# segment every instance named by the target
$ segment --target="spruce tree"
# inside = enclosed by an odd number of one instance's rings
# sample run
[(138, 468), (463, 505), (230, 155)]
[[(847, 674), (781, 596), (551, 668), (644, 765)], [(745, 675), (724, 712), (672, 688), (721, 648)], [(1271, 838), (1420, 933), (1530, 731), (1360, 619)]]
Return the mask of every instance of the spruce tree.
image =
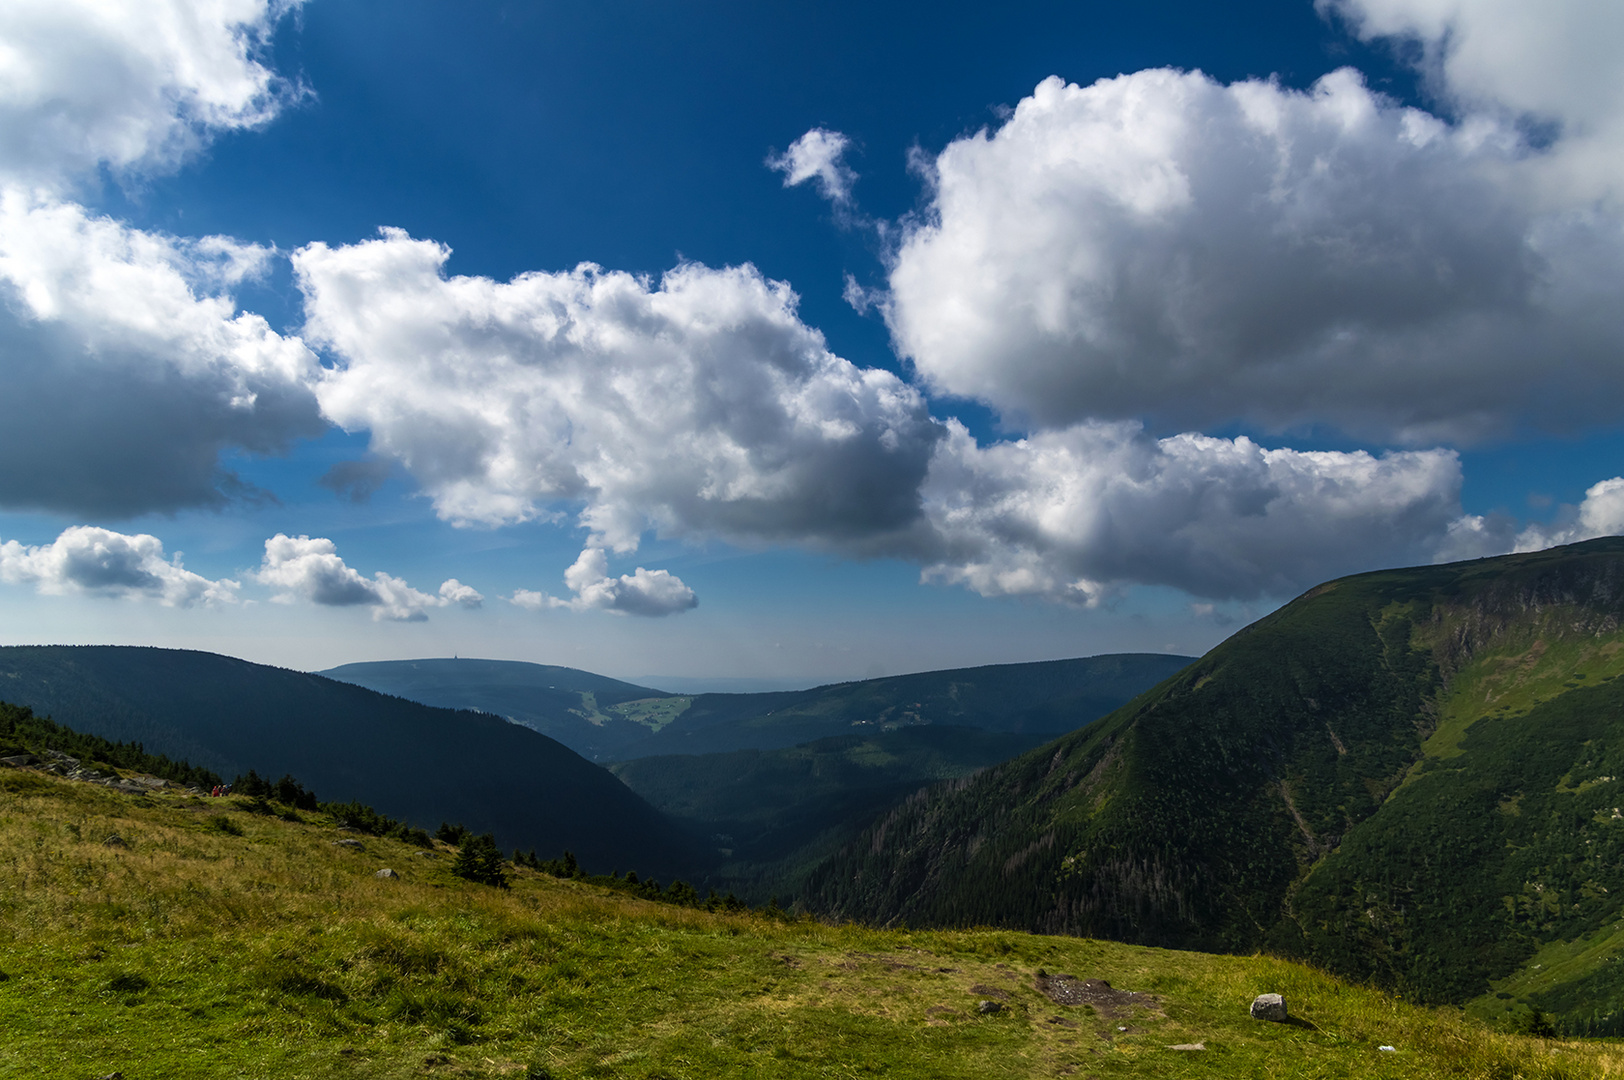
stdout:
[(455, 874), (468, 880), (503, 888), (509, 887), (503, 856), (492, 834), (488, 833), (477, 836), (468, 836), (463, 839), (452, 868)]

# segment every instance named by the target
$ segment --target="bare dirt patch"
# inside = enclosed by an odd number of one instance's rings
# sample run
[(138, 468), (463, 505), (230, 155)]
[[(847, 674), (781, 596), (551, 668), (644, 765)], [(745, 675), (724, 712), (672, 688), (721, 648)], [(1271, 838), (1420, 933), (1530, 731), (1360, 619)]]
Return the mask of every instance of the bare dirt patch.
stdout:
[(1156, 1009), (1159, 1003), (1153, 995), (1116, 989), (1103, 979), (1080, 979), (1072, 975), (1038, 975), (1035, 980), (1036, 989), (1058, 1005), (1070, 1006), (1089, 1005), (1102, 1017), (1124, 1017), (1134, 1007)]

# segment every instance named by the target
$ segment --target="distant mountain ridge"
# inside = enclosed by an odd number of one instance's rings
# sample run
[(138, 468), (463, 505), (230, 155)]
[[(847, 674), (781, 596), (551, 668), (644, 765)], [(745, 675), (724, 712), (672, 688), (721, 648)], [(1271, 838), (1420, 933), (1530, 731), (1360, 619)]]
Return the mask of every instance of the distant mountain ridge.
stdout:
[(676, 695), (568, 668), (506, 661), (444, 659), (351, 664), (323, 671), (323, 675), (433, 705), (481, 709), (535, 728), (597, 761), (622, 760), (649, 756), (782, 749), (826, 738), (936, 724), (1001, 732), (1059, 734), (1093, 721), (1190, 662), (1192, 658), (1159, 654), (1110, 654), (1087, 658), (945, 670), (827, 685), (805, 690), (739, 694)]
[(680, 696), (572, 668), (515, 661), (451, 658), (350, 663), (316, 673), (325, 677), (436, 707), (472, 709), (501, 716), (545, 734), (593, 760), (606, 760), (649, 733), (647, 726), (617, 707), (635, 701), (663, 702)]
[(146, 749), (230, 776), (251, 769), (274, 776), (289, 772), (324, 798), (365, 801), (385, 814), (431, 829), (442, 820), (459, 821), (476, 832), (494, 831), (505, 846), (535, 847), (549, 858), (569, 847), (593, 870), (636, 869), (644, 873), (688, 873), (708, 859), (685, 834), (604, 770), (549, 737), (496, 716), (435, 708), (316, 675), (260, 665), (204, 652), (113, 646), (19, 646), (0, 648), (0, 700), (26, 706), (82, 732), (114, 740), (142, 742)]
[(1532, 1004), (1555, 1015), (1566, 1031), (1624, 1032), (1624, 970), (1610, 960), (1624, 948), (1624, 737), (1624, 539), (1608, 538), (1538, 553), (1367, 574), (1329, 582), (1241, 631), (1184, 670), (1099, 722), (969, 779), (937, 787), (894, 808), (814, 872), (801, 899), (824, 914), (920, 925), (1000, 925), (1180, 947), (1284, 951), (1433, 1000), (1466, 1003), (1485, 1016)]

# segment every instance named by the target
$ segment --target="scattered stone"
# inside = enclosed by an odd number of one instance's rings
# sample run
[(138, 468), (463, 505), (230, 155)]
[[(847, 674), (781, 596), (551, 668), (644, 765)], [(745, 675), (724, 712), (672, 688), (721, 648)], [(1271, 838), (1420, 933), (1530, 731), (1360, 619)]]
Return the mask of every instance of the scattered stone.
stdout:
[(30, 753), (0, 758), (0, 763), (12, 767), (26, 767), (37, 765), (41, 759)]
[(1287, 1021), (1288, 1017), (1287, 1007), (1285, 1001), (1281, 995), (1276, 993), (1266, 993), (1258, 996), (1250, 1006), (1250, 1014), (1253, 1018), (1273, 1022), (1282, 1023)]
[(115, 833), (107, 836), (103, 842), (104, 846), (112, 848), (126, 848), (130, 845), (122, 837)]
[(333, 842), (333, 846), (338, 846), (353, 850), (364, 850), (364, 844), (358, 840), (346, 838), (338, 840)]
[(983, 1000), (978, 1003), (977, 1012), (984, 1015), (997, 1013), (1003, 1011), (1004, 1005), (998, 1001), (990, 1000)]
[(1203, 1041), (1198, 1043), (1178, 1044), (1170, 1046), (1169, 1049), (1175, 1051), (1204, 1051), (1206, 1048)]
[(376, 872), (375, 877), (382, 879), (399, 879), (400, 875), (392, 869), (386, 868)]
[(102, 1075), (98, 1080), (123, 1080), (123, 1073), (116, 1071), (111, 1073)]
[(426, 850), (422, 850), (415, 853), (419, 857), (432, 859), (440, 857), (438, 852)]
[(1396, 1052), (1396, 1047), (1389, 1045), (1381, 1045), (1377, 1049), (1382, 1052)]
[(970, 992), (987, 998), (991, 998), (1003, 1001), (1009, 1001), (1011, 996), (1007, 990), (978, 983), (970, 988)]
[(77, 769), (81, 764), (80, 760), (61, 752), (48, 749), (44, 751), (44, 755), (52, 759), (54, 763), (61, 765), (66, 770)]

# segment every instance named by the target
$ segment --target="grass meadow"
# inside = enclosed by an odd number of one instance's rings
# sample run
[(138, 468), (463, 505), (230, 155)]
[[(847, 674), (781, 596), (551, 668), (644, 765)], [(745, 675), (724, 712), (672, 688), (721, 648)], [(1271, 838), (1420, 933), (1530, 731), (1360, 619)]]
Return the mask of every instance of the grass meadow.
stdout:
[[(1427, 1010), (1274, 958), (1213, 956), (999, 931), (930, 932), (880, 929), (674, 907), (518, 868), (507, 891), (454, 878), (449, 848), (430, 856), (402, 842), (346, 835), (315, 813), (249, 814), (238, 801), (165, 794), (133, 796), (22, 770), (0, 772), (0, 1077), (91, 1078), (118, 1072), (127, 1080), (314, 1077), (739, 1078), (809, 1077), (990, 1078), (1004, 1077), (1549, 1078), (1624, 1077), (1624, 1044), (1563, 1042), (1497, 1033), (1453, 1009)], [(1039, 972), (1105, 981), (1148, 997), (1117, 1006), (1058, 1005), (1038, 991)], [(1286, 995), (1295, 1022), (1283, 1026), (1250, 1019), (1249, 1001), (1269, 990)]]

